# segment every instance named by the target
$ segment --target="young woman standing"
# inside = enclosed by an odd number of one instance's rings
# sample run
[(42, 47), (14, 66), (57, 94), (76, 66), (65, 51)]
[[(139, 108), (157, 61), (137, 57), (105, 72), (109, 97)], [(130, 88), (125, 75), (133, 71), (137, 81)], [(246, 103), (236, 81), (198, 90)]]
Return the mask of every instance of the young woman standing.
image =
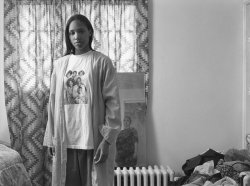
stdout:
[[(58, 59), (55, 63), (51, 79), (51, 83), (47, 125), (44, 140), (44, 145), (49, 147), (53, 154), (52, 177), (52, 186), (81, 186), (112, 186), (114, 175), (115, 143), (118, 134), (120, 130), (121, 123), (119, 94), (116, 76), (116, 72), (109, 57), (92, 49), (91, 45), (93, 38), (94, 31), (92, 25), (86, 17), (77, 13), (71, 17), (66, 24), (65, 35), (67, 49), (66, 55)], [(65, 75), (70, 71), (75, 72), (85, 71), (84, 75), (79, 76), (86, 85), (87, 88), (85, 96), (87, 96), (86, 102), (73, 104), (67, 100), (68, 96), (66, 83), (69, 78)]]

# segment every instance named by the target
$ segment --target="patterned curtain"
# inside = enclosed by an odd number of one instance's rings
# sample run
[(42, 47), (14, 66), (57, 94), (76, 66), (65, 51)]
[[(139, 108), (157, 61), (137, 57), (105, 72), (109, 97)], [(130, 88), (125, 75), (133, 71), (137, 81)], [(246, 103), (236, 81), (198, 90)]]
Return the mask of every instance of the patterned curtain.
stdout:
[(4, 0), (4, 75), (5, 95), (8, 121), (11, 138), (11, 146), (20, 153), (34, 186), (38, 185), (40, 186), (51, 185), (51, 158), (47, 155), (47, 151), (42, 145), (47, 118), (47, 107), (50, 83), (50, 77), (52, 70), (54, 60), (63, 55), (65, 50), (64, 39), (64, 30), (67, 19), (74, 13), (80, 13), (85, 15), (90, 19), (95, 31), (93, 44), (93, 48), (104, 53), (110, 57), (118, 72), (145, 72), (145, 80), (146, 98), (148, 98), (148, 82), (149, 72), (148, 49), (148, 5), (147, 0)]

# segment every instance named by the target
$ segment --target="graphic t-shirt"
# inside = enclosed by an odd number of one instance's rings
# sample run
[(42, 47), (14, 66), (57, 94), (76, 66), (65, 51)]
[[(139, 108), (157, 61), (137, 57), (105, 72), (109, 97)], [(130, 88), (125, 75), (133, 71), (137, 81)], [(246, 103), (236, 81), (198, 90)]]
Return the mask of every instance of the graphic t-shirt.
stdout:
[(87, 52), (87, 53), (79, 55), (72, 55), (70, 56), (65, 76), (64, 77), (64, 100), (65, 118), (66, 128), (67, 142), (68, 148), (83, 149), (94, 149), (93, 140), (93, 132), (91, 116), (90, 90), (89, 75), (90, 65), (91, 61), (92, 51)]

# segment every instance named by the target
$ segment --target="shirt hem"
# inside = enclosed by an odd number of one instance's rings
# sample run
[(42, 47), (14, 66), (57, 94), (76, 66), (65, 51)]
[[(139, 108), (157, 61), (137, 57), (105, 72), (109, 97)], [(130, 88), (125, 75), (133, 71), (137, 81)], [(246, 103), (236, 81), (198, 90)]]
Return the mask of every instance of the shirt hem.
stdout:
[(92, 146), (86, 146), (72, 145), (67, 145), (67, 148), (76, 149), (85, 149), (85, 150), (87, 149), (90, 150), (95, 148)]

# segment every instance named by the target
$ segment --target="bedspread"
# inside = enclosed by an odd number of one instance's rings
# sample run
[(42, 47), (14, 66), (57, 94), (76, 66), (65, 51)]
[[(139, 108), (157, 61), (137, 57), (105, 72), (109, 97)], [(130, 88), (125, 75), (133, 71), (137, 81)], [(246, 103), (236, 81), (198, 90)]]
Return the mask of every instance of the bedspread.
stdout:
[(4, 145), (0, 144), (0, 186), (30, 186), (32, 185), (28, 174), (23, 164), (21, 157), (18, 152)]

